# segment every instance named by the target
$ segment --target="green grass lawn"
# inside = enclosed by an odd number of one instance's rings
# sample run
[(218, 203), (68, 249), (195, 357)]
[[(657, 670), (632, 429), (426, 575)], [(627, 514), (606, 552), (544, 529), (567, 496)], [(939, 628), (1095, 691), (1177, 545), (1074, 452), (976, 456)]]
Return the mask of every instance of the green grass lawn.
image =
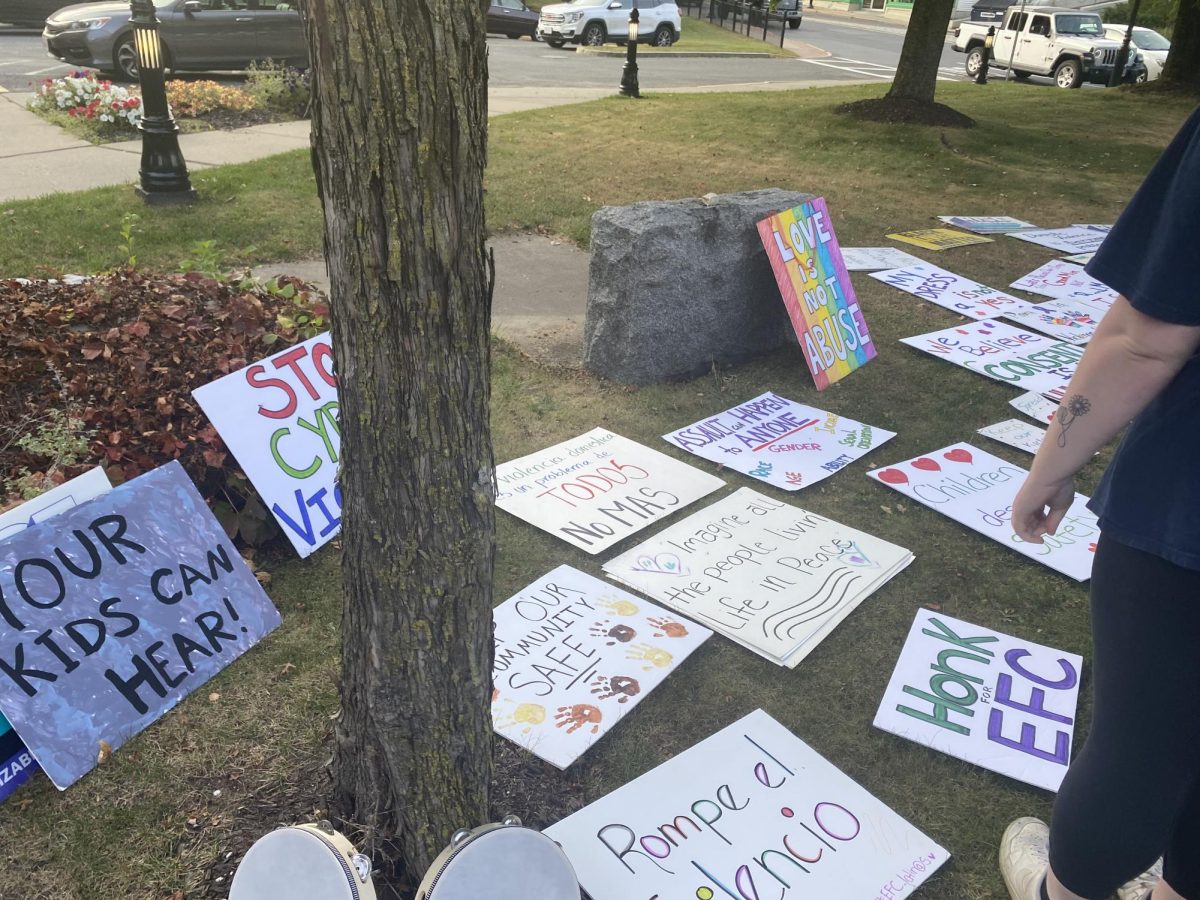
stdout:
[[(658, 436), (767, 390), (899, 432), (863, 462), (785, 499), (914, 550), (916, 562), (852, 614), (795, 671), (778, 668), (716, 635), (620, 725), (565, 774), (529, 761), (546, 797), (603, 794), (760, 706), (953, 853), (953, 859), (918, 895), (929, 900), (1000, 900), (1006, 895), (994, 864), (997, 837), (1011, 817), (1048, 814), (1051, 796), (873, 729), (875, 707), (915, 610), (921, 605), (1087, 656), (1086, 589), (870, 482), (864, 470), (966, 439), (1023, 466), (1030, 457), (973, 435), (976, 428), (1012, 416), (1009, 389), (901, 346), (898, 338), (955, 324), (955, 315), (856, 275), (858, 296), (880, 352), (878, 359), (818, 396), (795, 348), (690, 382), (631, 390), (584, 375), (541, 368), (501, 344), (495, 350), (492, 420), (497, 460), (511, 459), (600, 425), (674, 455)], [(1005, 86), (945, 85), (938, 95), (981, 123), (971, 131), (876, 126), (834, 116), (832, 105), (881, 93), (880, 87), (755, 94), (652, 96), (638, 103), (615, 100), (513, 115), (492, 121), (487, 213), (492, 231), (538, 228), (586, 243), (590, 215), (601, 205), (775, 186), (824, 194), (843, 245), (880, 244), (886, 231), (929, 226), (937, 214), (1011, 214), (1045, 225), (1111, 221), (1191, 107), (1185, 99)], [(337, 551), (329, 547), (306, 561), (284, 555), (265, 563), (285, 623), (275, 634), (69, 791), (61, 794), (40, 779), (0, 808), (4, 850), (0, 898), (113, 898), (226, 897), (229, 867), (263, 827), (321, 814), (329, 792), (321, 772), (335, 710), (340, 607)], [(173, 265), (195, 240), (214, 238), (240, 263), (309, 255), (320, 247), (320, 217), (305, 152), (202, 174), (196, 181), (204, 199), (192, 210), (145, 209), (122, 187), (0, 207), (3, 275), (28, 274), (40, 266), (82, 272), (116, 264), (121, 214), (135, 209), (143, 217), (138, 255), (146, 265)], [(501, 512), (495, 593), (498, 602), (562, 562), (599, 575), (599, 561)], [(998, 288), (1052, 257), (1049, 251), (1001, 237), (994, 243), (945, 252), (936, 262)], [(1086, 468), (1079, 489), (1091, 492), (1106, 456)], [(1090, 668), (1086, 668), (1080, 724), (1087, 722)], [(724, 471), (728, 492), (752, 481)]]
[(778, 23), (773, 23), (765, 41), (760, 39), (762, 35), (762, 27), (752, 28), (749, 36), (731, 31), (705, 19), (684, 16), (681, 21), (680, 39), (669, 48), (639, 47), (639, 55), (645, 53), (653, 55), (676, 52), (721, 52), (768, 53), (772, 56), (791, 57), (792, 53), (779, 46)]

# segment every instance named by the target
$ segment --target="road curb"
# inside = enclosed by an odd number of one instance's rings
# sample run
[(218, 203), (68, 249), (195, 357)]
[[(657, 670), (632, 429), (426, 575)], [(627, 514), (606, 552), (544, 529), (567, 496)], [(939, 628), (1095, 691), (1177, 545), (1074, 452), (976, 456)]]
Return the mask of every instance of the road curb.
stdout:
[[(752, 59), (789, 58), (787, 57), (773, 57), (769, 52), (701, 51), (657, 52), (639, 49), (639, 57), (644, 58), (664, 59), (677, 58), (681, 59), (694, 58), (743, 58)], [(578, 54), (625, 58), (628, 52), (624, 49), (599, 49), (588, 47), (577, 47), (574, 51)]]

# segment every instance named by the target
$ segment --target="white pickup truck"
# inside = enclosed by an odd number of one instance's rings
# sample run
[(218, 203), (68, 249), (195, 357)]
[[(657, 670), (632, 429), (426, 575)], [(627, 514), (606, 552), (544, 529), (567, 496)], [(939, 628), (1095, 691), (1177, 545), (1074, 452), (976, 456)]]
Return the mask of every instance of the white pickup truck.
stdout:
[[(1013, 72), (1019, 79), (1034, 75), (1051, 76), (1061, 88), (1079, 88), (1084, 82), (1108, 84), (1121, 44), (1106, 38), (1102, 20), (1098, 14), (1045, 6), (1014, 6), (1007, 10), (1003, 23), (996, 28), (990, 66), (1006, 70), (1011, 63)], [(966, 53), (965, 72), (974, 77), (983, 64), (988, 24), (963, 23), (955, 28), (954, 50)], [(1135, 82), (1145, 70), (1144, 62), (1136, 51), (1131, 49), (1123, 80), (1127, 83)]]

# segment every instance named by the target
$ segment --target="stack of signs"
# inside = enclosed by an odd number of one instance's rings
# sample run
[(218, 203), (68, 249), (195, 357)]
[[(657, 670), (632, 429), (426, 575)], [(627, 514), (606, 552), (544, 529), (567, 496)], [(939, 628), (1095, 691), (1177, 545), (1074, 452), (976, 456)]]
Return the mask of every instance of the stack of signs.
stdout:
[(977, 319), (986, 319), (1024, 309), (1030, 305), (1025, 301), (927, 263), (871, 273), (871, 277), (967, 317)]
[(546, 830), (546, 834), (562, 845), (587, 893), (596, 900), (642, 900), (646, 898), (782, 898), (821, 897), (856, 900), (898, 897), (919, 886), (948, 859), (950, 854), (759, 709)]
[(1086, 581), (1090, 576), (1099, 529), (1096, 518), (1086, 507), (1088, 498), (1079, 494), (1054, 535), (1046, 535), (1041, 545), (1024, 542), (1012, 531), (1011, 520), (1014, 499), (1027, 474), (1026, 470), (968, 444), (962, 443), (867, 473), (873, 478), (964, 525), (1012, 549), (1078, 581)]
[(1035, 426), (1016, 419), (1011, 419), (978, 429), (978, 433), (997, 441), (1023, 451), (1036, 454), (1046, 434), (1046, 429)]
[(593, 555), (725, 485), (722, 480), (605, 429), (598, 428), (577, 437), (497, 467), (497, 506)]
[(818, 198), (760, 221), (757, 225), (760, 237), (770, 259), (779, 289), (817, 389), (822, 390), (868, 362), (876, 353), (841, 254), (824, 199)]
[(841, 250), (847, 271), (872, 271), (896, 268), (922, 263), (923, 260), (897, 248), (885, 247), (849, 248), (843, 247)]
[(811, 512), (772, 499), (744, 487), (604, 565), (605, 573), (683, 614), (701, 622), (772, 662), (793, 668), (862, 601), (908, 565), (913, 557), (910, 551)]
[(1024, 229), (1037, 229), (1036, 225), (1008, 216), (938, 216), (939, 220), (947, 224), (979, 234), (1007, 233)]
[(895, 433), (799, 404), (768, 392), (725, 412), (665, 435), (664, 439), (685, 450), (786, 490), (798, 490), (822, 480), (893, 437)]
[(1052, 422), (1058, 408), (1057, 404), (1048, 400), (1035, 392), (1028, 392), (1009, 401), (1010, 405), (1031, 418), (1048, 423)]
[(1051, 791), (1057, 791), (1069, 765), (1082, 658), (923, 609), (918, 611), (874, 721), (875, 726), (990, 770)]
[(496, 607), (492, 713), (496, 731), (563, 770), (605, 734), (712, 634), (708, 629), (671, 618), (665, 610), (564, 564)]
[(0, 667), (0, 708), (58, 788), (67, 788), (97, 764), (97, 758), (140, 732), (280, 624), (279, 615), (180, 466), (175, 461), (30, 528), (0, 544), (0, 659), (16, 663)]
[[(84, 474), (64, 483), (17, 507), (0, 514), (0, 541), (18, 534), (35, 525), (110, 490), (111, 485), (103, 469), (95, 468)], [(4, 716), (0, 713), (0, 801), (5, 800), (39, 768), (25, 746)]]
[(195, 390), (193, 394), (299, 554), (305, 558), (336, 535), (340, 528), (341, 495), (335, 480), (340, 448), (337, 390), (329, 334), (325, 333)]
[(950, 228), (937, 228), (935, 229), (922, 229), (885, 235), (890, 239), (906, 243), (930, 250), (938, 251), (977, 244), (992, 242), (992, 238), (968, 234)]
[(1034, 391), (1057, 401), (1062, 400), (1083, 349), (1066, 342), (1061, 342), (993, 320), (987, 320), (966, 324), (927, 334), (901, 339), (905, 344), (996, 380), (1008, 383), (1027, 391)]
[(1009, 236), (1063, 253), (1074, 254), (1096, 252), (1108, 234), (1086, 226), (1071, 226), (1066, 228), (1052, 229), (1036, 229), (1010, 232)]

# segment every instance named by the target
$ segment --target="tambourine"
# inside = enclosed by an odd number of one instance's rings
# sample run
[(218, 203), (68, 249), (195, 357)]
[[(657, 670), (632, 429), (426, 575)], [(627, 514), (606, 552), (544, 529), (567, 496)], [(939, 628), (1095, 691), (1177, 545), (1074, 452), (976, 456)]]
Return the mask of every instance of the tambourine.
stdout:
[(581, 900), (581, 890), (574, 869), (559, 845), (544, 834), (524, 826), (516, 816), (508, 816), (501, 822), (456, 832), (451, 838), (450, 844), (436, 859), (418, 888), (415, 900), (530, 900)]
[(254, 843), (235, 872), (228, 900), (365, 900), (376, 900), (377, 895), (371, 880), (371, 863), (369, 858), (359, 853), (350, 841), (325, 821), (281, 828), (266, 835)]

